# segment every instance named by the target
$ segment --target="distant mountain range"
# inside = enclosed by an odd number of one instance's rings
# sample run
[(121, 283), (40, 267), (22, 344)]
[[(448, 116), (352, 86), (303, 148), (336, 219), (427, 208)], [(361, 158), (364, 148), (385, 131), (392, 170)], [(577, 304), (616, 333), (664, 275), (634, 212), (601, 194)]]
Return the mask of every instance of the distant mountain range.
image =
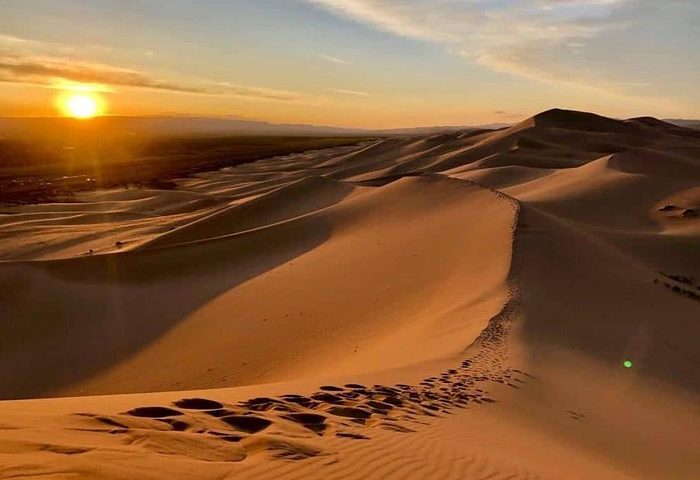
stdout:
[(278, 124), (264, 121), (246, 120), (229, 117), (214, 118), (210, 117), (150, 116), (107, 116), (86, 121), (55, 117), (16, 118), (0, 117), (0, 139), (16, 139), (36, 137), (72, 136), (76, 133), (97, 131), (107, 134), (136, 137), (151, 136), (212, 135), (273, 135), (298, 136), (420, 135), (469, 129), (493, 129), (509, 126), (503, 123), (474, 126), (440, 126), (373, 130), (367, 129), (297, 124)]
[(320, 136), (333, 135), (354, 135), (368, 133), (364, 130), (356, 129), (296, 124), (277, 124), (268, 122), (227, 118), (164, 116), (104, 116), (87, 121), (56, 117), (24, 118), (0, 118), (0, 138), (17, 138), (74, 132), (95, 131), (117, 135), (138, 137), (147, 136), (214, 135), (281, 135), (298, 136), (316, 135)]
[(664, 121), (683, 127), (696, 129), (700, 129), (700, 120), (686, 119), (665, 119)]

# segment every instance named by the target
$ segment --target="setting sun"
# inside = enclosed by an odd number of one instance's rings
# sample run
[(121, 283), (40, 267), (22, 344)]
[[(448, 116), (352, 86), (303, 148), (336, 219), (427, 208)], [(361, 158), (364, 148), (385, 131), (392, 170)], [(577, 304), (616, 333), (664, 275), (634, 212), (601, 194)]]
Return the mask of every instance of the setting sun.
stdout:
[(65, 96), (59, 103), (64, 115), (79, 119), (87, 119), (92, 118), (100, 114), (103, 108), (101, 99), (97, 96), (91, 93), (72, 93)]

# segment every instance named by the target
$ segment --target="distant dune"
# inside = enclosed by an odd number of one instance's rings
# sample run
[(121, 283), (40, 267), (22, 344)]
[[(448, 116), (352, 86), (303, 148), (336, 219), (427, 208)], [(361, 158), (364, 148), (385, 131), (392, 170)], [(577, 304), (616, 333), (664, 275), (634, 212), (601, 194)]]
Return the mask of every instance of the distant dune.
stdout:
[(176, 189), (117, 189), (80, 193), (69, 202), (0, 207), (0, 398), (0, 478), (141, 479), (313, 478), (334, 479), (697, 479), (700, 435), (700, 131), (648, 117), (618, 120), (583, 112), (553, 109), (500, 129), (451, 129), (385, 138), (354, 145), (274, 157), (176, 180)]

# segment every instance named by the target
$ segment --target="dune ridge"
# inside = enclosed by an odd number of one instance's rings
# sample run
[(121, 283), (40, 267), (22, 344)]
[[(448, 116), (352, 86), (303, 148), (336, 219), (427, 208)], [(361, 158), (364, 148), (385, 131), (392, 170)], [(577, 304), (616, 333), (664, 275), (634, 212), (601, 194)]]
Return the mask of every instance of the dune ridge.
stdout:
[[(273, 158), (180, 180), (174, 192), (113, 191), (84, 194), (80, 203), (12, 207), (0, 217), (0, 234), (9, 241), (0, 250), (0, 305), (14, 307), (3, 318), (0, 394), (5, 398), (31, 398), (0, 402), (0, 478), (51, 475), (58, 478), (192, 478), (452, 478), (692, 479), (698, 475), (697, 447), (700, 443), (700, 359), (697, 355), (700, 311), (699, 204), (700, 140), (695, 132), (647, 117), (624, 121), (554, 108), (506, 129), (394, 138), (364, 145)], [(105, 232), (86, 238), (79, 233), (94, 224), (97, 212), (104, 215)], [(31, 243), (46, 234), (40, 249)]]

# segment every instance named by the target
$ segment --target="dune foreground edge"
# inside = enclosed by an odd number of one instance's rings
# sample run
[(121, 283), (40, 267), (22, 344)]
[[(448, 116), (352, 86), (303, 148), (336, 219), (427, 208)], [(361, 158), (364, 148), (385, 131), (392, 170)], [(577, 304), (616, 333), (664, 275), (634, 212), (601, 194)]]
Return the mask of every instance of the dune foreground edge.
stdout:
[(554, 108), (507, 128), (392, 137), (269, 158), (177, 179), (175, 189), (124, 188), (77, 193), (71, 202), (0, 206), (0, 478), (93, 479), (491, 479), (698, 479), (700, 470), (700, 132), (647, 117), (621, 120)]

